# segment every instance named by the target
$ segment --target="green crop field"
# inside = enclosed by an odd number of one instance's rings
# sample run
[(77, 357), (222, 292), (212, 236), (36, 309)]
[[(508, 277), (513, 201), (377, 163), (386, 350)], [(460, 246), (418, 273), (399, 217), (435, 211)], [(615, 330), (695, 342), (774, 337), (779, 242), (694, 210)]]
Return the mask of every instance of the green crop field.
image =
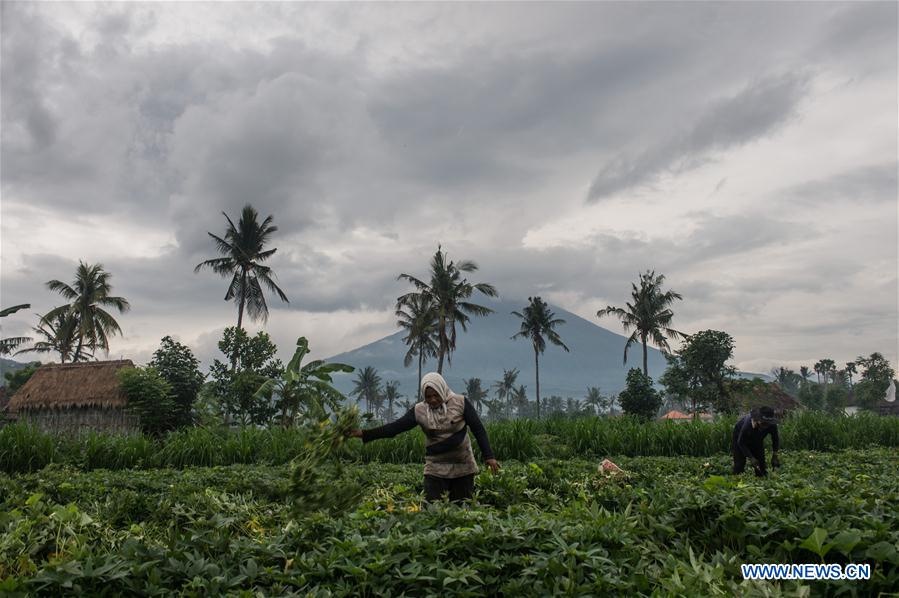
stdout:
[[(349, 463), (351, 476), (364, 488), (362, 501), (336, 516), (317, 512), (293, 518), (289, 465), (238, 465), (130, 470), (89, 469), (57, 463), (31, 473), (0, 474), (0, 595), (257, 595), (366, 596), (485, 595), (524, 596), (689, 595), (693, 596), (874, 595), (899, 589), (899, 455), (893, 446), (828, 452), (785, 450), (784, 467), (765, 479), (729, 475), (730, 457), (613, 457), (627, 474), (615, 476), (598, 473), (596, 459), (539, 459), (504, 462), (501, 474), (480, 473), (475, 504), (459, 507), (447, 504), (421, 505), (421, 464)], [(742, 581), (740, 563), (871, 563), (870, 581)]]

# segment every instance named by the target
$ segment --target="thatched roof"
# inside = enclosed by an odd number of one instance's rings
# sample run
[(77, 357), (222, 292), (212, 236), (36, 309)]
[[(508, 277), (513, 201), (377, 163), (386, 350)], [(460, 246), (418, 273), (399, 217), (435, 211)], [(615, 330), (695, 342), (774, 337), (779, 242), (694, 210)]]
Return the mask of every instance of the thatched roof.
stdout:
[(30, 378), (14, 395), (9, 402), (8, 409), (12, 412), (35, 409), (48, 408), (99, 407), (108, 408), (125, 406), (126, 398), (121, 394), (116, 372), (120, 369), (135, 365), (129, 360), (88, 362), (73, 364), (49, 364), (39, 367)]
[(802, 407), (801, 403), (782, 389), (778, 384), (773, 383), (758, 384), (747, 392), (742, 392), (737, 394), (737, 399), (739, 403), (746, 411), (763, 406), (771, 407), (776, 413), (781, 414), (798, 409)]

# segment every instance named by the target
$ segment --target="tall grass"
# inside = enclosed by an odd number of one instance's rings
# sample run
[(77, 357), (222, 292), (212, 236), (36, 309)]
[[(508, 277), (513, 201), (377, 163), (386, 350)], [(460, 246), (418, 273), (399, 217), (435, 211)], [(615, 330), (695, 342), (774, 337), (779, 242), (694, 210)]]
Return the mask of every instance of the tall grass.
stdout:
[[(159, 439), (138, 435), (117, 435), (92, 432), (75, 436), (58, 436), (41, 432), (25, 423), (0, 428), (0, 471), (8, 473), (36, 471), (51, 463), (67, 464), (82, 469), (124, 469), (177, 468), (255, 463), (277, 465), (286, 463), (303, 452), (305, 433), (297, 429), (244, 429), (237, 431), (220, 431), (197, 428), (179, 430)], [(641, 422), (630, 417), (569, 419), (517, 420), (487, 424), (488, 436), (497, 459), (528, 460), (542, 456), (599, 458), (611, 455), (638, 456), (706, 456), (729, 451), (735, 418), (724, 418), (712, 423)], [(829, 451), (877, 446), (899, 447), (899, 418), (862, 413), (849, 417), (837, 417), (817, 412), (801, 412), (789, 418), (780, 425), (781, 444), (785, 449)], [(421, 463), (424, 455), (424, 435), (417, 429), (396, 437), (360, 445), (355, 442), (354, 457), (363, 462)]]

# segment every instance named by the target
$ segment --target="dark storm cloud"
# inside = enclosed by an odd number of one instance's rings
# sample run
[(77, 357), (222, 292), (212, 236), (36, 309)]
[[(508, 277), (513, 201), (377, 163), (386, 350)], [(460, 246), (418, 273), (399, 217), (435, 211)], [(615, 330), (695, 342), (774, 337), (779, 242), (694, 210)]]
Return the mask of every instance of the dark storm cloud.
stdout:
[(803, 93), (805, 78), (794, 75), (783, 75), (762, 80), (751, 84), (734, 96), (712, 102), (687, 131), (661, 141), (658, 145), (632, 157), (621, 157), (603, 166), (591, 185), (587, 200), (597, 201), (631, 188), (651, 183), (659, 176), (667, 172), (681, 174), (714, 158), (715, 152), (746, 144), (771, 133), (788, 122), (795, 114)]
[[(787, 273), (778, 251), (822, 239), (814, 217), (765, 210), (779, 198), (839, 205), (850, 198), (885, 207), (896, 186), (894, 156), (876, 156), (862, 169), (822, 167), (820, 178), (796, 185), (793, 177), (760, 206), (734, 205), (745, 186), (738, 175), (717, 172), (709, 185), (728, 211), (708, 214), (702, 205), (684, 205), (685, 232), (661, 238), (604, 221), (611, 229), (558, 247), (524, 248), (526, 233), (582, 207), (584, 191), (593, 202), (630, 190), (650, 188), (667, 175), (684, 176), (730, 152), (771, 140), (821, 100), (814, 85), (826, 75), (846, 86), (856, 73), (883, 76), (895, 86), (895, 5), (650, 4), (474, 5), (457, 14), (454, 5), (408, 8), (440, 14), (405, 38), (385, 41), (377, 23), (394, 13), (372, 13), (368, 31), (355, 34), (354, 8), (334, 9), (339, 33), (356, 39), (340, 49), (303, 19), (288, 20), (289, 28), (256, 23), (254, 5), (223, 5), (248, 21), (225, 38), (203, 36), (207, 24), (187, 18), (178, 42), (154, 40), (169, 5), (93, 9), (79, 34), (54, 20), (51, 5), (3, 4), (2, 144), (4, 213), (19, 203), (50, 209), (61, 221), (93, 215), (136, 224), (173, 244), (140, 257), (113, 254), (100, 260), (114, 275), (115, 289), (135, 304), (126, 321), (158, 322), (158, 331), (175, 333), (196, 314), (222, 313), (222, 324), (201, 337), (202, 349), (211, 356), (222, 326), (232, 323), (235, 310), (222, 300), (228, 282), (209, 272), (193, 274), (194, 265), (216, 255), (206, 231), (224, 232), (223, 210), (234, 219), (245, 202), (275, 217), (277, 253), (270, 263), (291, 303), (269, 300), (273, 312), (391, 311), (394, 299), (407, 288), (395, 278), (401, 271), (423, 276), (438, 241), (456, 258), (475, 259), (482, 269), (470, 278), (495, 283), (505, 298), (524, 298), (536, 292), (624, 301), (639, 271), (656, 268), (686, 299), (679, 314), (697, 319), (716, 314), (759, 313), (772, 295), (796, 292), (834, 293), (833, 280), (850, 281), (859, 260), (809, 255)], [(4, 228), (4, 251), (20, 252), (25, 271), (3, 271), (3, 302), (30, 301), (49, 307), (54, 299), (42, 286), (47, 278), (70, 278), (81, 249), (60, 244), (57, 256), (36, 255), (27, 234)], [(759, 271), (741, 275), (728, 270), (728, 259), (757, 260)], [(400, 61), (383, 47), (394, 40), (402, 49)], [(443, 35), (447, 43), (421, 49)], [(103, 229), (90, 242), (102, 246)]]

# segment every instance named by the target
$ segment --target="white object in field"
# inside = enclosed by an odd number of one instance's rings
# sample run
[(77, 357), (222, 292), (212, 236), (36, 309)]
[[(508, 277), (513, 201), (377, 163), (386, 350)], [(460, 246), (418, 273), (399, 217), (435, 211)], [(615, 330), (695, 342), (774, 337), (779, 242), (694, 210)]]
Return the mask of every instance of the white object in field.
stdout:
[(608, 471), (618, 473), (623, 471), (617, 465), (608, 459), (604, 459), (599, 466), (602, 471)]
[(884, 400), (893, 403), (896, 399), (896, 387), (895, 382), (891, 381), (885, 395)]

